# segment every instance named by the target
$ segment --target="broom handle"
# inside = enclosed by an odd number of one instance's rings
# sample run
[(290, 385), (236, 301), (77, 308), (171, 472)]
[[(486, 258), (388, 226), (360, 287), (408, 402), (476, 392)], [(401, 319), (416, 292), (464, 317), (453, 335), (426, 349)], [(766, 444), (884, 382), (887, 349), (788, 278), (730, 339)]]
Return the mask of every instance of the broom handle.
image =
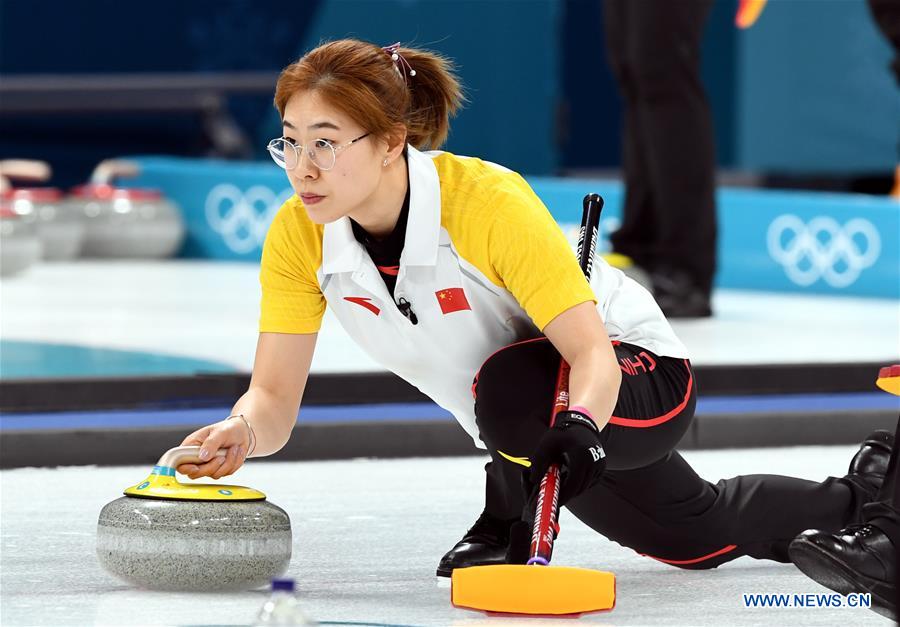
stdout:
[[(560, 469), (558, 464), (551, 464), (541, 481), (537, 502), (528, 564), (548, 565), (551, 558), (555, 535), (559, 533), (558, 518), (558, 502), (560, 483)], [(599, 194), (590, 194), (584, 197), (581, 230), (577, 250), (579, 264), (587, 279), (590, 280), (598, 235), (599, 221), (604, 202)], [(570, 369), (569, 364), (561, 358), (555, 389), (555, 399), (549, 427), (554, 426), (558, 413), (567, 410), (569, 405), (569, 396), (568, 389)]]

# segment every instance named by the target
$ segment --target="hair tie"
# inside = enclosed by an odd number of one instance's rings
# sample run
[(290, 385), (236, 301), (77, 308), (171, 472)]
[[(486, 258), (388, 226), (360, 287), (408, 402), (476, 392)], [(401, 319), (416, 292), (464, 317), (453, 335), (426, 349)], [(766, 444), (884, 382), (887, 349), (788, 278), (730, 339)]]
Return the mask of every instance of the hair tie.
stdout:
[(397, 43), (382, 47), (382, 50), (389, 55), (395, 66), (396, 70), (404, 80), (406, 83), (406, 75), (412, 77), (416, 76), (416, 72), (399, 52), (400, 42), (395, 42)]

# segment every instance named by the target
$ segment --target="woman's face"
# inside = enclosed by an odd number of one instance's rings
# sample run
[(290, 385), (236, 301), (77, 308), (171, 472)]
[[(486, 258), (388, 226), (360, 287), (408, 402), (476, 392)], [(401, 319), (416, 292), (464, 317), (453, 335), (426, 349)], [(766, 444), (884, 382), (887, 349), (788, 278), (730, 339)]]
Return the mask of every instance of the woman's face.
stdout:
[(297, 167), (287, 172), (292, 188), (301, 199), (311, 220), (319, 224), (329, 223), (354, 212), (372, 196), (380, 183), (383, 173), (382, 163), (387, 151), (386, 143), (371, 135), (337, 151), (333, 169), (323, 170), (310, 160), (304, 148), (321, 139), (327, 140), (336, 148), (367, 133), (367, 129), (362, 128), (339, 110), (329, 105), (314, 92), (299, 92), (290, 98), (285, 107), (283, 123), (283, 136), (298, 147), (301, 155)]

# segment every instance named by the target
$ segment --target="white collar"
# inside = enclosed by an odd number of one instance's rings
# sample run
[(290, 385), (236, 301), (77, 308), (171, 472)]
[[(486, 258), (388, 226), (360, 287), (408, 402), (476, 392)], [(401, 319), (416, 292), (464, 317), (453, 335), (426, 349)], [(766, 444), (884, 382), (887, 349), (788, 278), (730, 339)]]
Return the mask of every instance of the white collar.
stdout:
[[(400, 262), (402, 266), (436, 266), (440, 231), (441, 201), (440, 181), (431, 156), (408, 146), (407, 157), (410, 192), (410, 206), (404, 246)], [(324, 226), (322, 271), (325, 275), (357, 270), (362, 262), (364, 248), (354, 237), (349, 217), (345, 216)]]

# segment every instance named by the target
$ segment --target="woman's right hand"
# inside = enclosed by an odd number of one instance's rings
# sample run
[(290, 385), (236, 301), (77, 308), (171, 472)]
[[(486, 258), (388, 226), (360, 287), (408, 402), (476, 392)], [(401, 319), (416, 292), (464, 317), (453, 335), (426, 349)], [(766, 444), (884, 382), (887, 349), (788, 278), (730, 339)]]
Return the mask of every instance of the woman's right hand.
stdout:
[[(198, 464), (185, 463), (178, 466), (177, 471), (193, 479), (206, 476), (216, 479), (229, 475), (237, 471), (243, 464), (249, 449), (251, 439), (248, 427), (242, 419), (227, 419), (202, 428), (188, 435), (180, 446), (200, 446), (200, 456), (202, 460), (211, 460)], [(227, 449), (227, 453), (223, 458), (216, 455), (218, 449)]]

